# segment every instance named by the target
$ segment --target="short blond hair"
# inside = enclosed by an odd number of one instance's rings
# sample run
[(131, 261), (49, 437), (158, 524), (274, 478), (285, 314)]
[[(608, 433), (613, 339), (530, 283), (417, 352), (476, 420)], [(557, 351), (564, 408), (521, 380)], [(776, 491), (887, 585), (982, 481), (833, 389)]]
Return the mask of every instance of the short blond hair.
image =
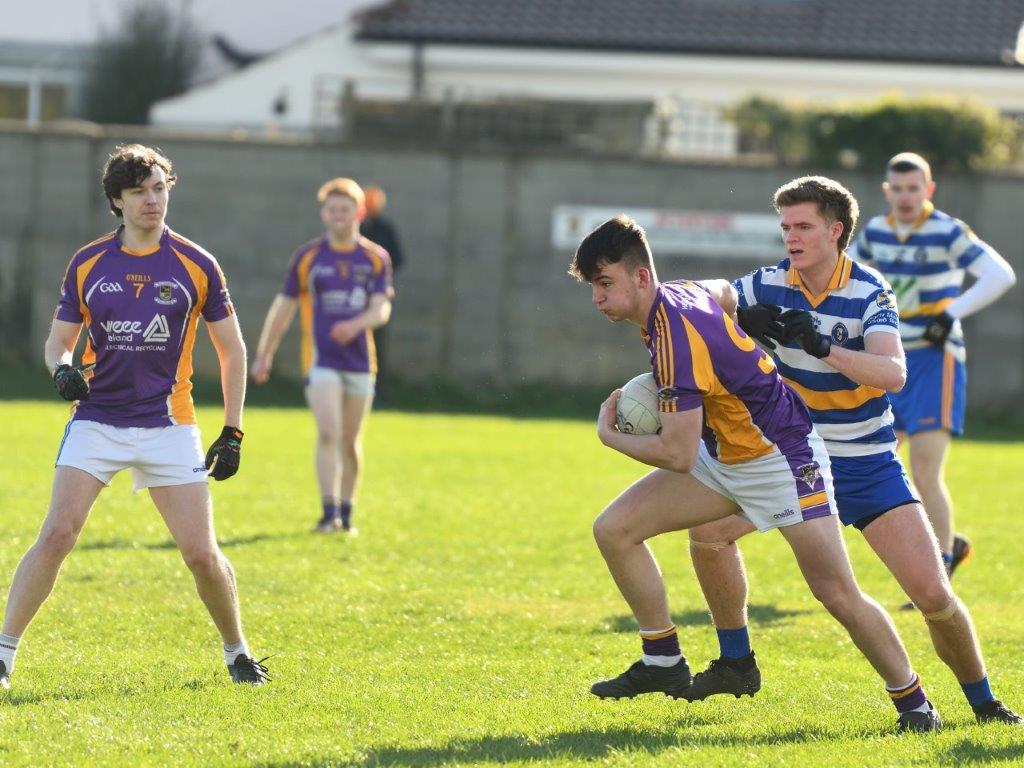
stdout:
[(351, 198), (357, 205), (360, 208), (364, 207), (365, 201), (365, 195), (359, 184), (350, 178), (338, 177), (325, 182), (319, 189), (317, 195), (317, 200), (322, 203), (326, 202), (329, 196), (334, 195), (342, 195)]
[(901, 152), (892, 157), (887, 164), (887, 172), (891, 171), (899, 173), (904, 173), (916, 170), (922, 172), (926, 182), (932, 181), (932, 174), (930, 165), (924, 157), (919, 154), (912, 152)]

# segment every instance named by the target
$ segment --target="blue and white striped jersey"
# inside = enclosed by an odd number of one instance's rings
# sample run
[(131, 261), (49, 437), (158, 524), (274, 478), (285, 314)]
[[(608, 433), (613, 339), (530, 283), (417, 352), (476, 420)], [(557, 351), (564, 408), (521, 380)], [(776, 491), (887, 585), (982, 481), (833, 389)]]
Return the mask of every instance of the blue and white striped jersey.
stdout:
[[(922, 215), (907, 231), (901, 231), (892, 215), (873, 217), (862, 230), (851, 250), (851, 256), (876, 268), (890, 282), (899, 302), (902, 340), (906, 350), (929, 346), (922, 338), (925, 326), (959, 297), (966, 269), (984, 253), (992, 251), (991, 247), (977, 237), (965, 223), (935, 209), (927, 200)], [(965, 348), (961, 324), (958, 319), (952, 327), (946, 346), (947, 350), (962, 362), (965, 358)]]
[[(895, 297), (889, 285), (879, 273), (841, 254), (826, 291), (816, 297), (807, 289), (796, 269), (791, 269), (789, 258), (776, 266), (760, 268), (734, 282), (741, 308), (757, 304), (775, 304), (787, 309), (800, 309), (810, 312), (820, 333), (829, 335), (833, 343), (855, 351), (864, 351), (866, 335), (877, 332), (899, 334), (899, 321)], [(823, 361), (806, 354), (796, 341), (786, 346), (778, 344), (774, 355), (780, 374), (803, 399), (810, 411), (812, 420), (832, 456), (863, 456), (896, 449), (896, 441), (889, 399), (884, 390), (856, 383)]]

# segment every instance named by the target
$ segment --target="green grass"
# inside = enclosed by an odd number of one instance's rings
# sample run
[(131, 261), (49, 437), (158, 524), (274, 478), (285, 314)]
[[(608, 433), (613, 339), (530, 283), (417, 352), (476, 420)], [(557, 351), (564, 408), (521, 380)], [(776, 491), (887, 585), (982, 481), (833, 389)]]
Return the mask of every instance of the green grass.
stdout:
[[(587, 422), (382, 412), (373, 415), (367, 437), (367, 466), (359, 509), (360, 539), (314, 537), (307, 532), (319, 510), (311, 459), (313, 431), (309, 414), (299, 409), (250, 409), (241, 474), (213, 487), (219, 536), (237, 571), (248, 638), (258, 656), (269, 654), (273, 683), (261, 690), (231, 686), (220, 658), (218, 639), (158, 516), (145, 494), (133, 495), (125, 472), (104, 492), (51, 597), (23, 641), (12, 691), (0, 698), (0, 765), (580, 765), (932, 765), (1024, 763), (1020, 730), (976, 726), (955, 682), (931, 651), (923, 621), (914, 613), (893, 614), (917, 667), (949, 726), (938, 735), (892, 735), (895, 717), (878, 681), (838, 626), (811, 599), (779, 534), (749, 537), (743, 545), (751, 577), (752, 633), (766, 683), (758, 697), (688, 704), (657, 696), (617, 703), (596, 701), (586, 692), (591, 681), (629, 665), (639, 650), (634, 628), (590, 537), (590, 521), (606, 502), (643, 471), (640, 466), (600, 446)], [(950, 470), (961, 530), (971, 536), (980, 554), (957, 577), (958, 590), (974, 612), (996, 689), (1011, 705), (1024, 707), (1024, 669), (1020, 662), (1020, 607), (1024, 602), (1019, 555), (1024, 447), (1013, 442), (956, 444)], [(0, 592), (5, 590), (44, 513), (66, 409), (57, 403), (0, 401), (5, 446), (0, 467)], [(685, 534), (655, 542), (687, 656), (699, 668), (718, 650), (689, 565)], [(847, 537), (864, 588), (889, 607), (903, 601), (899, 589), (856, 536)], [(211, 408), (200, 413), (208, 437), (219, 429), (219, 414)]]

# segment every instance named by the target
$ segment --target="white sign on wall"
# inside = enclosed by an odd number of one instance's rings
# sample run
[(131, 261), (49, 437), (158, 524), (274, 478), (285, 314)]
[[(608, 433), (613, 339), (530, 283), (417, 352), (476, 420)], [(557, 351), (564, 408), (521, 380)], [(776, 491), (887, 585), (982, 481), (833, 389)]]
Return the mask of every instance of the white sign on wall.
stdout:
[(784, 254), (779, 216), (767, 214), (657, 209), (630, 209), (574, 205), (559, 205), (554, 209), (552, 219), (552, 245), (559, 250), (574, 250), (585, 236), (609, 218), (625, 213), (644, 228), (654, 256), (670, 254), (745, 259), (775, 259)]

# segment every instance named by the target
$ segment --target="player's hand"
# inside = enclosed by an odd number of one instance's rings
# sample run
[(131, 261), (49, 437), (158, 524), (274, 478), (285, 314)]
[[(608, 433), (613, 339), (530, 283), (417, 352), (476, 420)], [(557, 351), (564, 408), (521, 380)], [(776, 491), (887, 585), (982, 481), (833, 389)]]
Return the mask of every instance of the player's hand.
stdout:
[(360, 330), (352, 321), (339, 321), (334, 324), (329, 332), (331, 337), (340, 344), (347, 344), (354, 340), (358, 334)]
[(944, 310), (930, 322), (926, 327), (923, 333), (923, 338), (933, 345), (940, 348), (944, 346), (952, 329), (955, 319)]
[(238, 471), (240, 460), (240, 447), (243, 436), (242, 431), (234, 427), (225, 426), (221, 434), (213, 443), (206, 454), (205, 465), (209, 475), (218, 481), (225, 480), (233, 476)]
[(95, 364), (84, 366), (74, 366), (67, 364), (59, 364), (55, 370), (53, 376), (54, 385), (59, 395), (67, 401), (76, 401), (86, 399), (90, 391), (90, 385), (84, 374), (94, 369)]
[(780, 306), (769, 304), (757, 304), (747, 307), (737, 307), (737, 317), (739, 326), (751, 337), (767, 348), (773, 351), (776, 347), (772, 340), (782, 342), (784, 337), (784, 325), (778, 320), (782, 311)]
[(796, 339), (801, 347), (810, 355), (819, 359), (827, 357), (831, 350), (832, 343), (831, 338), (819, 333), (816, 328), (813, 316), (805, 310), (790, 309), (782, 313), (779, 318), (783, 325), (785, 330), (782, 341), (787, 344)]
[(251, 368), (250, 374), (252, 379), (258, 384), (265, 384), (269, 379), (272, 367), (272, 359), (268, 357), (257, 357)]
[(601, 405), (598, 418), (598, 437), (605, 443), (605, 436), (611, 433), (617, 432), (617, 404), (623, 390), (621, 389), (616, 389), (610, 395)]

